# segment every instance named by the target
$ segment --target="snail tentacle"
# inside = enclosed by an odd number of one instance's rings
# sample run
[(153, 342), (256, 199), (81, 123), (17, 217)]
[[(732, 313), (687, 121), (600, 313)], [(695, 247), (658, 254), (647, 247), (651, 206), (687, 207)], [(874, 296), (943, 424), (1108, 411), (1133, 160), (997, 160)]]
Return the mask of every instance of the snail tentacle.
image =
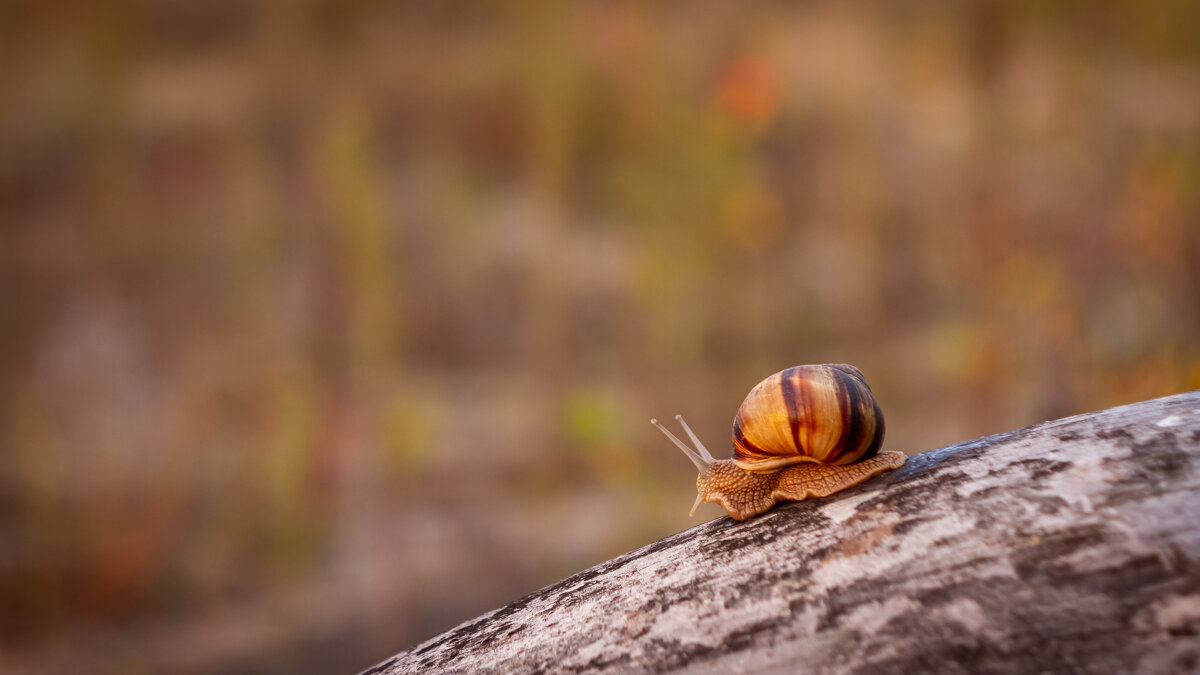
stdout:
[(676, 418), (684, 429), (695, 445), (701, 457), (710, 465), (714, 458), (705, 447), (680, 414), (676, 414)]
[[(691, 459), (701, 473), (706, 472), (711, 462), (711, 455), (707, 460), (685, 444), (680, 440), (660, 423), (656, 419), (652, 418), (651, 423), (657, 427), (678, 447)], [(707, 450), (704, 454), (707, 455)]]

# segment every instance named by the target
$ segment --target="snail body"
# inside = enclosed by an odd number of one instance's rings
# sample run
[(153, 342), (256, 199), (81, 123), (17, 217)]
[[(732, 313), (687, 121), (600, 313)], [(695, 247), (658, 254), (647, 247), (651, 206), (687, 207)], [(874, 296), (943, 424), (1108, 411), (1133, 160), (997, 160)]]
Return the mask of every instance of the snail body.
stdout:
[(656, 421), (650, 420), (690, 458), (700, 472), (697, 478), (698, 496), (691, 513), (703, 502), (718, 502), (733, 519), (743, 520), (766, 511), (780, 501), (797, 501), (836, 493), (905, 463), (906, 456), (899, 452), (879, 452), (884, 433), (884, 418), (861, 371), (846, 364), (798, 365), (767, 377), (750, 391), (733, 419), (733, 459), (715, 460), (680, 416), (676, 417), (696, 447), (691, 449)]

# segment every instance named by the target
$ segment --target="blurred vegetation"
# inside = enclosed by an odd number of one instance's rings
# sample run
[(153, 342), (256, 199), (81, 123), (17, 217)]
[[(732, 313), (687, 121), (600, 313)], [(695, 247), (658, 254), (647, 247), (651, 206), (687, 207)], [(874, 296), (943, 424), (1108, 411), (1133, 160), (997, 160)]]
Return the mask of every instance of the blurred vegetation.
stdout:
[(0, 668), (36, 672), (241, 672), (354, 671), (466, 618), (604, 559), (687, 526), (693, 471), (645, 420), (681, 412), (718, 452), (740, 399), (761, 377), (796, 363), (853, 362), (867, 374), (888, 418), (888, 447), (914, 452), (1043, 420), (1200, 387), (1200, 5), (1192, 2), (729, 3), (44, 2), (0, 6), (0, 318)]

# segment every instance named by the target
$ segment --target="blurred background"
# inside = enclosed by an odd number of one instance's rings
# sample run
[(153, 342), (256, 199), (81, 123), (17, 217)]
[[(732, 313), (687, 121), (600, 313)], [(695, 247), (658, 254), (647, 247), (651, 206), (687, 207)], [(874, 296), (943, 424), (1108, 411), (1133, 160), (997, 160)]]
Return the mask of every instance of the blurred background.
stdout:
[(719, 457), (728, 451), (731, 418), (746, 392), (764, 376), (796, 363), (850, 362), (864, 370), (888, 419), (887, 448), (917, 452), (1050, 419), (1197, 388), (1200, 370), (1200, 4), (1187, 0), (1138, 2), (778, 3), (156, 2), (38, 2), (0, 5), (0, 671), (37, 673), (353, 673), (462, 621), (609, 558), (721, 514), (712, 504), (689, 520), (695, 469), (647, 420), (682, 413)]

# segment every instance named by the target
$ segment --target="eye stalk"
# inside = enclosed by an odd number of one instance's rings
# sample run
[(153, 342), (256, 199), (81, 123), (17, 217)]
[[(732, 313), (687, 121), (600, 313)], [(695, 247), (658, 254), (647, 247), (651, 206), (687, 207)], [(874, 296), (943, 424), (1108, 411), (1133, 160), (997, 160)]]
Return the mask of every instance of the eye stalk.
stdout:
[(676, 419), (680, 422), (686, 433), (696, 446), (695, 450), (685, 444), (665, 427), (655, 419), (650, 419), (651, 423), (657, 427), (678, 447), (689, 457), (700, 471), (704, 472), (713, 461), (713, 457), (680, 415), (676, 415)]
[[(696, 449), (689, 447), (654, 418), (650, 420), (665, 435), (691, 459), (700, 473), (698, 482), (706, 483), (714, 458), (683, 419), (681, 415), (676, 415), (676, 418), (695, 445)], [(693, 516), (696, 509), (705, 499), (707, 491), (698, 487), (698, 495), (688, 515)]]

